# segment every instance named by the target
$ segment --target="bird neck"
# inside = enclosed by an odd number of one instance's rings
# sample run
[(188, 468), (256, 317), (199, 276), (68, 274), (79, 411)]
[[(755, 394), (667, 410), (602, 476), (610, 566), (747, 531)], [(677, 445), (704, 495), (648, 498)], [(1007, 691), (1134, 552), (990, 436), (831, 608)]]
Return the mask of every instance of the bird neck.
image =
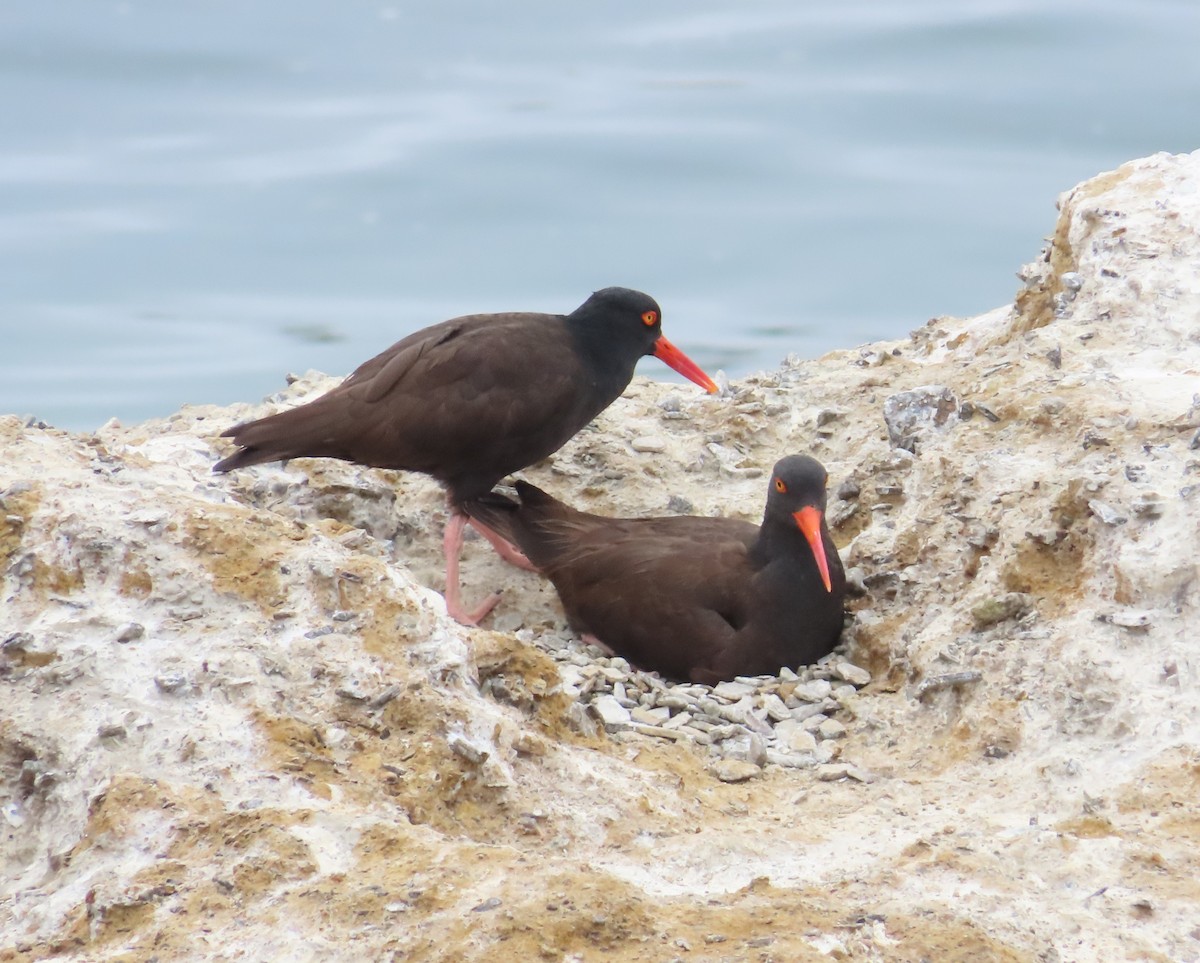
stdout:
[(613, 337), (607, 326), (591, 324), (586, 318), (571, 318), (566, 319), (568, 331), (586, 369), (597, 385), (603, 386), (614, 398), (621, 393), (631, 380), (637, 363), (642, 354), (635, 345), (632, 349)]
[[(819, 581), (820, 573), (812, 549), (804, 535), (789, 517), (785, 520), (765, 518), (749, 554), (753, 562), (760, 568), (774, 561), (783, 561), (798, 566), (805, 572), (811, 571), (813, 577)], [(828, 557), (834, 550), (826, 526), (822, 524), (822, 544)]]

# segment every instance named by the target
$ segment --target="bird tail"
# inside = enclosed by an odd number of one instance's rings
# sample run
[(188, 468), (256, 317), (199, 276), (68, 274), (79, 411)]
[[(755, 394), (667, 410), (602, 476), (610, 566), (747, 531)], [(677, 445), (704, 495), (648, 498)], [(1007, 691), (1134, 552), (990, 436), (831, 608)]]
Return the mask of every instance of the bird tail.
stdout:
[(466, 514), (520, 548), (535, 566), (542, 569), (560, 553), (557, 547), (560, 537), (559, 528), (563, 519), (578, 514), (571, 508), (530, 483), (518, 480), (515, 485), (519, 498), (515, 500), (499, 492), (492, 492), (463, 503), (462, 507)]
[(518, 516), (521, 510), (521, 503), (499, 492), (493, 491), (476, 498), (465, 501), (461, 506), (464, 512), (472, 519), (479, 522), (511, 543), (520, 545), (518, 534), (523, 527)]
[(212, 471), (219, 473), (272, 461), (283, 461), (298, 457), (321, 457), (344, 458), (345, 439), (339, 444), (339, 435), (345, 436), (347, 425), (338, 425), (339, 413), (334, 407), (327, 408), (315, 402), (231, 427), (221, 434), (232, 439), (241, 449), (216, 463)]

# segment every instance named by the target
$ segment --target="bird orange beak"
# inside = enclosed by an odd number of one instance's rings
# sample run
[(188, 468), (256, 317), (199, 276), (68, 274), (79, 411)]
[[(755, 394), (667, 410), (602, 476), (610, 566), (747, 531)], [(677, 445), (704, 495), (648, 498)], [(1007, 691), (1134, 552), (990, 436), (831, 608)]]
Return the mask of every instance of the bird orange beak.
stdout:
[(823, 583), (827, 592), (831, 592), (832, 588), (827, 559), (822, 536), (822, 515), (819, 509), (813, 506), (805, 506), (793, 514), (793, 518), (808, 542), (815, 558)]
[(694, 362), (664, 337), (660, 335), (655, 343), (653, 355), (682, 375), (703, 388), (710, 393), (717, 393), (720, 389), (705, 372)]

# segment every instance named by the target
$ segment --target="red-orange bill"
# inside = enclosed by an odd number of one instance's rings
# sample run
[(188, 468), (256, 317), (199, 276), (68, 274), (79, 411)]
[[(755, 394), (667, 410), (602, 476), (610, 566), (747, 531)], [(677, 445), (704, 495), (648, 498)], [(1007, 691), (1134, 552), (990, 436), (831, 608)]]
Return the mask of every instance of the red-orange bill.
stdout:
[(654, 355), (680, 374), (702, 387), (710, 393), (717, 393), (720, 389), (705, 372), (694, 362), (664, 337), (660, 335), (655, 344)]
[(827, 592), (831, 592), (832, 588), (827, 559), (822, 536), (822, 516), (820, 510), (813, 506), (805, 506), (792, 515), (812, 549), (822, 580)]

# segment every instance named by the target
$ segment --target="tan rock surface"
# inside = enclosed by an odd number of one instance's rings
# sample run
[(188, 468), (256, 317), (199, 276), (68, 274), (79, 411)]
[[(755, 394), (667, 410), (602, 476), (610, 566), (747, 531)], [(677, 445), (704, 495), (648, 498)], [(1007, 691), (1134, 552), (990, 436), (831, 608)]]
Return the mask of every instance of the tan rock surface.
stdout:
[[(1200, 586), (1200, 154), (1139, 160), (1067, 192), (1049, 250), (1027, 267), (1015, 304), (972, 319), (938, 318), (903, 340), (838, 352), (735, 383), (724, 398), (643, 380), (530, 479), (582, 508), (613, 514), (662, 514), (685, 498), (696, 512), (758, 518), (768, 469), (780, 454), (809, 450), (859, 494), (830, 500), (844, 559), (866, 582), (844, 650), (874, 681), (842, 704), (838, 759), (819, 770), (767, 766), (746, 782), (721, 782), (704, 747), (647, 736), (584, 734), (539, 636), (566, 632), (551, 589), (467, 545), (467, 594), (505, 591), (491, 627), (467, 631), (446, 620), (440, 600), (442, 496), (426, 479), (312, 460), (212, 477), (220, 430), (264, 406), (191, 407), (166, 420), (79, 436), (0, 417), (0, 960), (337, 959), (456, 960), (1200, 960), (1200, 711)], [(271, 403), (291, 403), (332, 383), (314, 374)]]

